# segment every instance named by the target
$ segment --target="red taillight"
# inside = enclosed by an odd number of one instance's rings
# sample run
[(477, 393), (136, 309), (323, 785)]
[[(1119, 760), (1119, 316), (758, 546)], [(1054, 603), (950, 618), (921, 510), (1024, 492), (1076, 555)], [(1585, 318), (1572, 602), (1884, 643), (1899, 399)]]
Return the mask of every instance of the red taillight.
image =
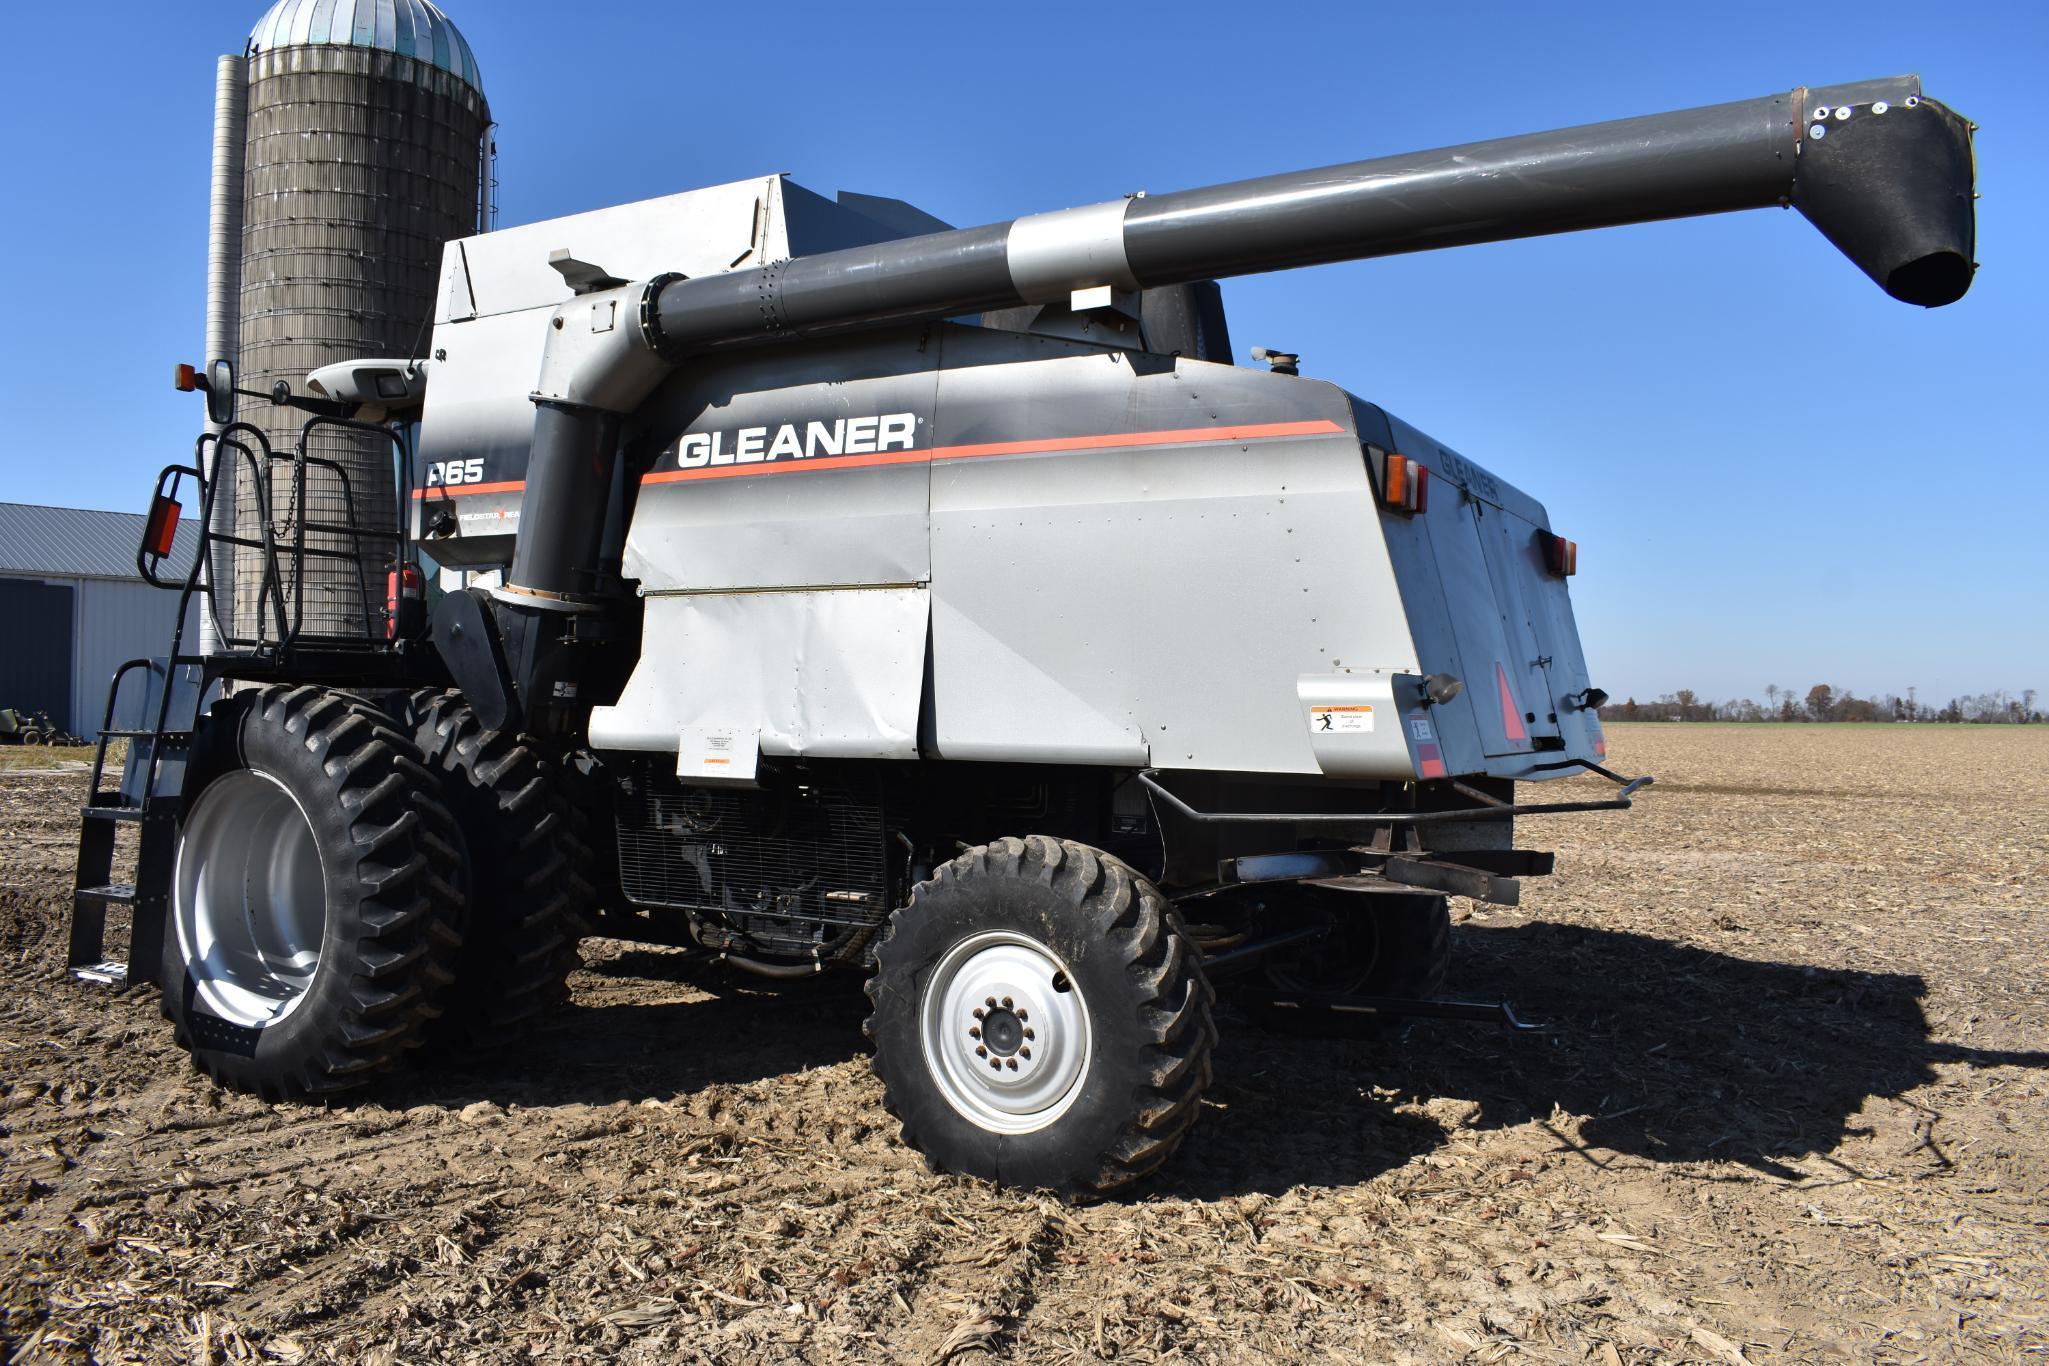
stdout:
[(1546, 533), (1543, 537), (1546, 566), (1552, 574), (1564, 577), (1576, 574), (1577, 543), (1562, 537)]
[(424, 597), (424, 579), (418, 567), (411, 563), (387, 570), (387, 638), (410, 637), (416, 634), (423, 617)]
[(182, 505), (160, 493), (153, 498), (146, 522), (143, 538), (143, 547), (146, 553), (160, 559), (171, 554)]
[(192, 392), (199, 388), (199, 380), (196, 368), (189, 364), (178, 364), (174, 373), (174, 385), (179, 392)]
[(1426, 512), (1428, 504), (1428, 493), (1431, 475), (1429, 468), (1410, 458), (1396, 453), (1387, 453), (1382, 458), (1381, 498), (1389, 509), (1412, 515)]

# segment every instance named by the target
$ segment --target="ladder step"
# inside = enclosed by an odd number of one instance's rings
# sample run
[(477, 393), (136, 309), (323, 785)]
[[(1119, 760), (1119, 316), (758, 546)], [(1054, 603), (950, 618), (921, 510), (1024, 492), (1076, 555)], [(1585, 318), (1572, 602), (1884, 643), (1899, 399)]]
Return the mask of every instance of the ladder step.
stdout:
[(136, 901), (135, 888), (129, 884), (106, 884), (98, 886), (79, 888), (75, 891), (75, 897), (121, 904), (132, 904)]
[(79, 979), (101, 985), (120, 987), (127, 983), (128, 973), (127, 964), (113, 961), (106, 961), (85, 966), (73, 967), (72, 974)]
[(160, 731), (132, 729), (106, 729), (99, 733), (103, 738), (114, 739), (142, 739), (176, 741), (189, 741), (194, 733), (188, 730), (169, 730)]
[(90, 805), (80, 809), (83, 818), (117, 822), (139, 822), (150, 818), (150, 813), (139, 807)]

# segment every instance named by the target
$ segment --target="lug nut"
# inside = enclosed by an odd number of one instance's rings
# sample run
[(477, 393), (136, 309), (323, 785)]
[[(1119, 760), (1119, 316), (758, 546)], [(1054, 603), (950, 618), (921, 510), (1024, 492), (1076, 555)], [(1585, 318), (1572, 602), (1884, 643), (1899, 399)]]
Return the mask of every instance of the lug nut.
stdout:
[(1013, 1001), (1011, 997), (1007, 996), (1002, 998), (1002, 1006), (1007, 1009), (1013, 1007)]
[(1019, 1009), (1015, 1012), (1020, 1022), (1028, 1021), (1028, 1012), (1023, 1009)]
[(990, 996), (985, 999), (985, 1005), (990, 1008), (995, 1008), (998, 1004), (997, 1000), (994, 996)]
[(979, 1057), (988, 1057), (986, 1046), (977, 1046), (975, 1054)]
[(1022, 1032), (1023, 1039), (1030, 1040), (1035, 1038), (1035, 1032), (1027, 1026)]
[(979, 1027), (975, 1027), (971, 1026), (967, 1032), (970, 1037), (978, 1039), (982, 1037), (982, 1033)]
[(975, 1008), (972, 1012), (973, 1018), (980, 1020), (985, 1018), (985, 1011), (981, 1008)]
[(1019, 1049), (1019, 1056), (1025, 1059), (1029, 1060), (1031, 1056), (1031, 1051), (1029, 1046), (1024, 1046)]
[(992, 1069), (1000, 1071), (1002, 1065), (999, 1059), (992, 1058), (988, 1060)]
[(1013, 1071), (1017, 1071), (1018, 1065), (1016, 1058), (1006, 1059), (1008, 1068)]

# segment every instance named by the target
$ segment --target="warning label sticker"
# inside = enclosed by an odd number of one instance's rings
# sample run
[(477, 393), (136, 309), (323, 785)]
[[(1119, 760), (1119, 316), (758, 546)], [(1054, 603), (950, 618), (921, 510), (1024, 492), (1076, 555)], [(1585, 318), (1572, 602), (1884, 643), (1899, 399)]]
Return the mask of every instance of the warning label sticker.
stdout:
[(723, 780), (752, 781), (755, 777), (758, 755), (758, 736), (756, 732), (694, 727), (685, 729), (679, 737), (677, 773), (682, 777), (708, 781)]
[(1371, 732), (1373, 728), (1373, 706), (1364, 704), (1334, 706), (1319, 705), (1310, 707), (1310, 723), (1314, 733), (1349, 733)]

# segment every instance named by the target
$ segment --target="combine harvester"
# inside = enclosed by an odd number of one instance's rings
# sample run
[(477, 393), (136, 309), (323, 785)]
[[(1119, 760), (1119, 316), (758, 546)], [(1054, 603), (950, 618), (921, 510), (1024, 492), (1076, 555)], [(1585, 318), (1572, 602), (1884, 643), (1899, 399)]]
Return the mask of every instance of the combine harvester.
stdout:
[[(502, 1041), (561, 995), (582, 929), (691, 947), (765, 979), (868, 973), (874, 1062), (905, 1138), (939, 1167), (1025, 1186), (1106, 1192), (1157, 1169), (1187, 1133), (1211, 1073), (1213, 978), (1270, 1024), (1329, 1034), (1428, 1013), (1513, 1020), (1504, 1006), (1444, 1000), (1450, 894), (1508, 904), (1552, 856), (1513, 846), (1517, 815), (1626, 808), (1642, 783), (1611, 774), (1566, 587), (1577, 556), (1534, 498), (1382, 409), (1267, 353), (1268, 370), (1232, 366), (1216, 277), (1682, 216), (1791, 205), (1894, 298), (1933, 307), (1962, 297), (1975, 269), (1971, 125), (1900, 77), (1122, 200), (957, 231), (895, 200), (820, 197), (773, 176), (469, 238), (447, 247), (429, 358), (365, 359), (317, 370), (290, 404), (393, 445), (394, 485), (352, 492), (378, 515), (315, 526), (386, 597), (353, 634), (304, 629), (305, 518), (223, 532), (213, 502), (240, 484), (292, 508), (331, 470), (235, 421), (232, 367), (184, 373), (226, 428), (162, 477), (142, 567), (154, 577), (183, 497), (208, 536), (265, 566), (220, 653), (134, 661), (123, 675), (152, 701), (118, 786), (96, 781), (86, 816), (71, 958), (88, 975), (156, 981), (180, 1041), (220, 1084), (273, 1096), (320, 1095), (363, 1084), (430, 1037), (456, 1047)], [(1592, 772), (1619, 785), (1610, 800), (1533, 802), (1516, 785)], [(113, 828), (141, 826), (138, 884), (108, 887)], [(106, 905), (134, 909), (126, 968), (100, 962)]]

